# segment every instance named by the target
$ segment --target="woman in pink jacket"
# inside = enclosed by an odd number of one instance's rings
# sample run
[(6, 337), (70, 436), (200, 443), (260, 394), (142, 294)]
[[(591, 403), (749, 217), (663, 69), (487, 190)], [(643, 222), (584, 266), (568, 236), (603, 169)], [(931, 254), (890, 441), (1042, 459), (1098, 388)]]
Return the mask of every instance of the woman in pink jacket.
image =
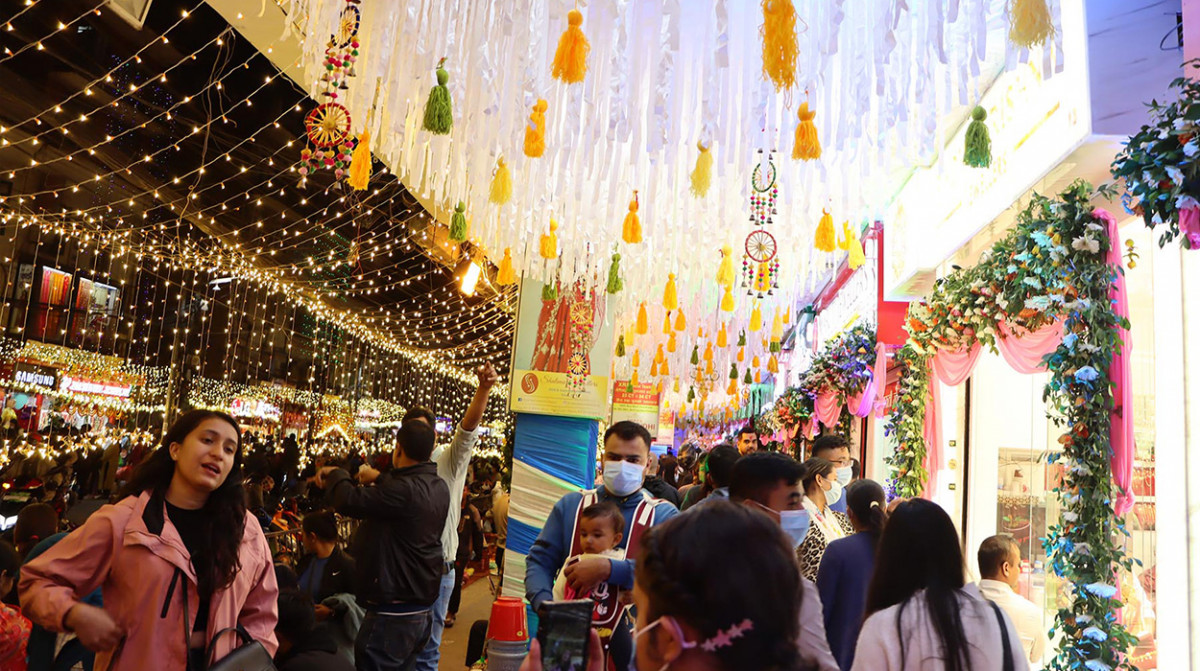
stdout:
[[(123, 500), (94, 512), (85, 524), (21, 570), (20, 598), (27, 616), (52, 631), (74, 631), (84, 645), (97, 653), (96, 671), (154, 668), (204, 670), (204, 649), (217, 637), (214, 658), (219, 659), (240, 643), (234, 634), (215, 635), (223, 629), (240, 626), (274, 655), (277, 645), (275, 637), (277, 587), (269, 548), (257, 520), (245, 510), (242, 482), (240, 432), (235, 419), (221, 412), (193, 410), (180, 417), (168, 430), (159, 449), (137, 470)], [(79, 602), (98, 586), (102, 588), (104, 609)]]

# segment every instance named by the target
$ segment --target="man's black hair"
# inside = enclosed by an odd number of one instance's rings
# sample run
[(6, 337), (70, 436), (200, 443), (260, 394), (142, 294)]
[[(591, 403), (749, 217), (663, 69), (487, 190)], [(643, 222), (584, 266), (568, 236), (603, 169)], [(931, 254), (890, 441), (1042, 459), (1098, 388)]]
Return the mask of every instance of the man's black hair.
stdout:
[(715, 447), (709, 452), (707, 460), (707, 470), (716, 488), (729, 486), (735, 465), (741, 457), (740, 452), (733, 446), (726, 444), (722, 444)]
[(790, 486), (798, 485), (803, 476), (803, 469), (800, 463), (788, 455), (772, 452), (760, 452), (746, 455), (737, 461), (733, 468), (730, 484), (730, 495), (732, 499), (756, 501), (760, 503), (765, 501), (769, 492), (783, 482)]
[(402, 423), (397, 435), (397, 441), (407, 457), (417, 462), (421, 463), (429, 461), (434, 449), (436, 441), (436, 434), (433, 427), (422, 422), (410, 422)]
[(428, 423), (430, 427), (436, 427), (436, 419), (434, 414), (429, 408), (422, 406), (415, 406), (406, 411), (402, 418), (402, 424), (408, 423), (413, 419), (423, 419)]
[(624, 420), (612, 424), (606, 431), (604, 435), (604, 440), (606, 444), (610, 436), (615, 435), (622, 440), (627, 441), (631, 441), (640, 438), (644, 443), (648, 453), (653, 440), (648, 430), (642, 425), (632, 421)]
[(1014, 549), (1020, 548), (1011, 536), (1003, 535), (995, 535), (984, 540), (981, 544), (977, 555), (980, 572), (980, 576), (985, 579), (991, 578), (999, 575), (1004, 563), (1010, 561)]
[(811, 456), (816, 457), (820, 457), (822, 452), (844, 448), (849, 449), (850, 445), (848, 439), (839, 434), (833, 433), (826, 433), (817, 437), (812, 446)]
[(310, 513), (303, 518), (302, 523), (302, 528), (305, 533), (312, 533), (320, 540), (326, 542), (336, 542), (338, 539), (338, 534), (336, 518), (333, 512), (329, 511), (319, 511)]
[(315, 613), (312, 600), (309, 595), (294, 589), (279, 591), (278, 602), (278, 618), (275, 630), (277, 634), (282, 636), (294, 645), (304, 640), (311, 635), (316, 626)]

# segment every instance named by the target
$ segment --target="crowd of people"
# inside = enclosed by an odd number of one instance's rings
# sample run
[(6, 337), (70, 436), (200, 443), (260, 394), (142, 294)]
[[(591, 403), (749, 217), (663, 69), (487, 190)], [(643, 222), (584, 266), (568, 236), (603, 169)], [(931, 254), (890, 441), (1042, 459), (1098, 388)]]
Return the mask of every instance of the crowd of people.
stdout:
[[(25, 505), (0, 550), (0, 671), (61, 668), (214, 670), (266, 663), (284, 671), (462, 668), (458, 660), (440, 660), (443, 631), (455, 624), (466, 574), (473, 562), (503, 570), (508, 504), (499, 462), (472, 455), (496, 373), (484, 365), (477, 392), (445, 448), (436, 451), (435, 416), (418, 407), (406, 414), (387, 460), (361, 452), (304, 463), (293, 437), (271, 451), (252, 448), (232, 416), (200, 409), (183, 414), (112, 493), (112, 504), (98, 508), (70, 533), (54, 501)], [(826, 433), (812, 444), (805, 461), (763, 449), (749, 427), (707, 451), (688, 446), (656, 457), (646, 428), (631, 422), (616, 422), (604, 433), (595, 489), (567, 493), (554, 506), (525, 561), (526, 598), (534, 614), (561, 600), (591, 599), (594, 636), (588, 670), (608, 669), (1016, 670), (1039, 667), (1048, 646), (1037, 609), (1015, 593), (1021, 553), (1010, 537), (991, 537), (977, 549), (982, 581), (968, 582), (958, 534), (946, 512), (926, 500), (888, 501), (880, 484), (862, 478), (845, 437)], [(534, 639), (523, 669), (540, 670), (540, 647)], [(62, 487), (78, 489), (78, 477), (65, 476)]]

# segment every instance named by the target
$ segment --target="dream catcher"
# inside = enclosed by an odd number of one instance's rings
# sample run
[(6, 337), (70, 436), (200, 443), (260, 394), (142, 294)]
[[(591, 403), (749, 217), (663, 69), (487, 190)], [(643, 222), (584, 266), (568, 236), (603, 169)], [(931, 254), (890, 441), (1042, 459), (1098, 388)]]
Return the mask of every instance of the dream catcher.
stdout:
[(777, 171), (773, 158), (774, 150), (763, 160), (763, 150), (759, 149), (760, 158), (752, 173), (749, 221), (755, 229), (745, 239), (742, 276), (742, 286), (747, 288), (747, 295), (757, 294), (758, 299), (771, 294), (779, 287), (779, 262), (777, 256), (778, 249), (775, 237), (766, 229), (774, 224), (773, 217), (778, 214), (777, 205), (778, 192)]
[(336, 179), (342, 179), (356, 142), (351, 134), (352, 118), (348, 109), (339, 100), (339, 92), (349, 89), (348, 78), (356, 76), (354, 66), (359, 53), (358, 31), (361, 23), (361, 12), (358, 6), (360, 0), (348, 0), (339, 17), (337, 33), (331, 35), (325, 53), (325, 72), (319, 81), (325, 86), (319, 97), (324, 101), (306, 115), (305, 122), (306, 136), (310, 145), (301, 151), (302, 164), (298, 169), (304, 183), (309, 175), (323, 168), (332, 169)]

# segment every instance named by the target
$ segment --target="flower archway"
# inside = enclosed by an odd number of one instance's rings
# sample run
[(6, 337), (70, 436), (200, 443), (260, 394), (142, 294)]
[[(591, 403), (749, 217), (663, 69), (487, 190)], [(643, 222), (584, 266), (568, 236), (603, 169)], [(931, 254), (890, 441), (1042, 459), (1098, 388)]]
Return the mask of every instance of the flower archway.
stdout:
[(1035, 194), (1018, 219), (1016, 227), (972, 268), (958, 270), (940, 280), (924, 304), (911, 306), (907, 326), (910, 338), (896, 356), (902, 372), (900, 389), (887, 427), (899, 446), (889, 461), (893, 486), (900, 496), (918, 496), (927, 491), (940, 462), (938, 381), (956, 385), (968, 378), (983, 345), (999, 353), (1018, 371), (1051, 373), (1043, 394), (1055, 425), (1062, 428), (1058, 452), (1051, 452), (1047, 460), (1064, 465), (1064, 474), (1055, 490), (1064, 511), (1043, 542), (1052, 569), (1071, 584), (1069, 604), (1059, 609), (1053, 631), (1062, 632), (1058, 655), (1048, 668), (1100, 671), (1132, 668), (1124, 653), (1136, 640), (1114, 614), (1121, 607), (1114, 576), (1133, 565), (1122, 549), (1126, 534), (1123, 516), (1132, 503), (1133, 446), (1127, 310), (1115, 218), (1090, 204), (1093, 188), (1080, 180), (1054, 199)]

